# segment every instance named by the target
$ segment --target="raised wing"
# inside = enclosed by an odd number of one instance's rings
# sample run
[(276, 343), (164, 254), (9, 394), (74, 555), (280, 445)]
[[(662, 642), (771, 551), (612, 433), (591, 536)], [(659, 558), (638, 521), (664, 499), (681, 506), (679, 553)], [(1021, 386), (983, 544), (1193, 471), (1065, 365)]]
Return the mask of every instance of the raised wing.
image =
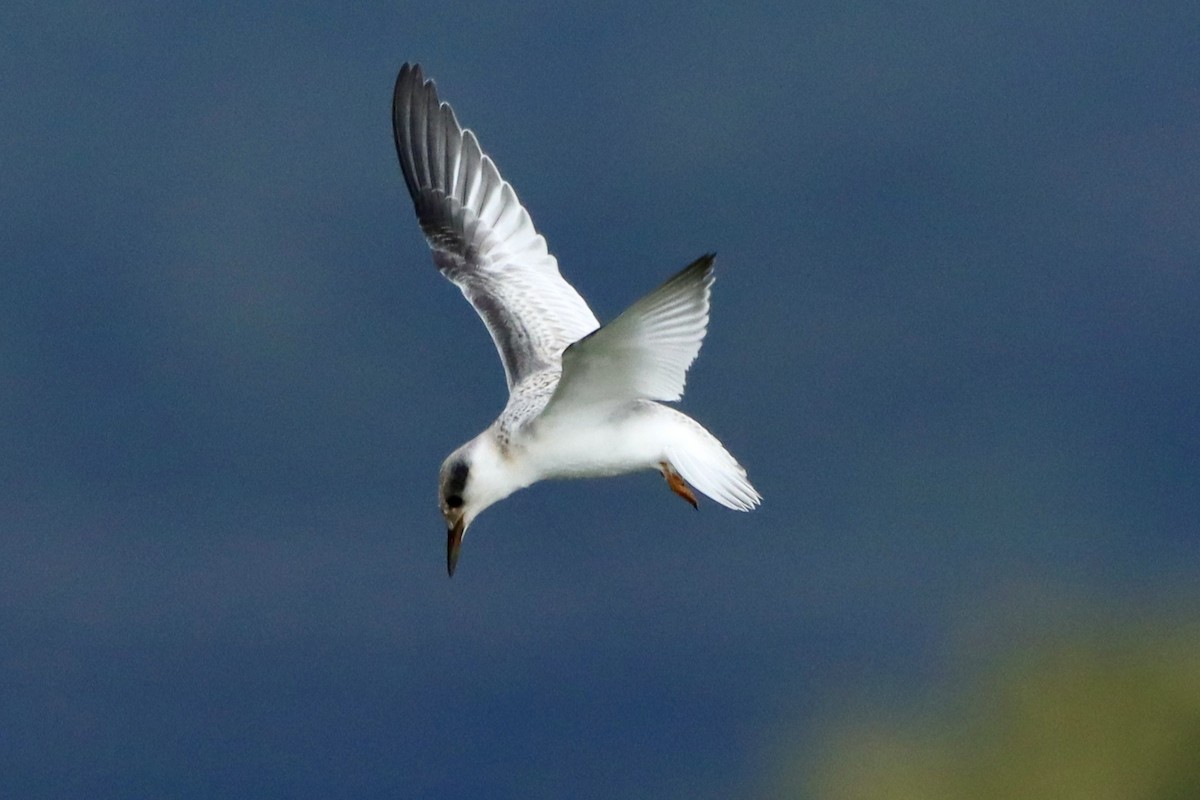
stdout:
[(501, 178), (492, 160), (483, 154), (473, 132), (461, 128), (450, 106), (439, 101), (433, 81), (424, 80), (419, 66), (406, 64), (400, 69), (393, 98), (393, 126), (397, 151), (405, 180), (438, 269), (461, 289), (485, 323), (501, 357), (510, 389), (530, 374), (558, 366), (563, 349), (600, 325), (580, 294), (560, 276), (558, 266), (509, 183)]
[(555, 414), (602, 404), (626, 402), (633, 399), (672, 401), (682, 398), (687, 370), (698, 355), (708, 324), (714, 255), (710, 254), (698, 259), (656, 290), (635, 303), (614, 320), (567, 348), (562, 357), (562, 376), (544, 413)]

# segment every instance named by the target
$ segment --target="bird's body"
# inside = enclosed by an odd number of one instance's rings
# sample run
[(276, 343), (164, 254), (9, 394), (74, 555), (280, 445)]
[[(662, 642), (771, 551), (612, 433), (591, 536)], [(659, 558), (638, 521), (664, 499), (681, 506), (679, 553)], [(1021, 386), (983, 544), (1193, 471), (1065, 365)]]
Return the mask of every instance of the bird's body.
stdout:
[(600, 477), (658, 468), (676, 494), (696, 505), (688, 484), (727, 507), (749, 511), (761, 501), (742, 468), (713, 435), (688, 416), (661, 403), (681, 398), (686, 372), (699, 351), (708, 321), (713, 256), (700, 258), (603, 328), (574, 288), (565, 281), (526, 212), (469, 130), (462, 130), (449, 106), (439, 102), (433, 82), (422, 79), (420, 68), (404, 64), (397, 79), (392, 117), (398, 155), (420, 224), (440, 271), (460, 288), (486, 324), (501, 357), (511, 394), (504, 410), (490, 427), (455, 451), (444, 461), (440, 476), (440, 504), (448, 526), (448, 569), (453, 574), (463, 533), (480, 511), (518, 490), (542, 479)]

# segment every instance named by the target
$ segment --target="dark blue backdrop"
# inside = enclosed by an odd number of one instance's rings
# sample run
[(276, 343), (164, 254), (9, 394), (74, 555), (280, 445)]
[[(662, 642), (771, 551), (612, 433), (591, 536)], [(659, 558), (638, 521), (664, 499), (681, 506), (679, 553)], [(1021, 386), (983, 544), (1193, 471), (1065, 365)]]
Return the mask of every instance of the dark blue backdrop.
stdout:
[[(1200, 359), (1200, 52), (1194, 3), (966, 4), (575, 4), (307, 4), (18, 3), (0, 13), (0, 794), (27, 797), (726, 797), (770, 793), (774, 774), (814, 754), (841, 715), (937, 700), (1034, 631), (1132, 608), (1159, 619), (1196, 619)], [(505, 401), (503, 375), (485, 331), (456, 290), (437, 275), (414, 220), (391, 144), (389, 93), (402, 61), (418, 59), (516, 188), (568, 277), (606, 320), (702, 252), (718, 251), (713, 321), (683, 404), (745, 462), (766, 503), (751, 516), (679, 503), (655, 475), (535, 486), (489, 511), (470, 532), (456, 578), (447, 581), (435, 473), (445, 454), (489, 423)]]

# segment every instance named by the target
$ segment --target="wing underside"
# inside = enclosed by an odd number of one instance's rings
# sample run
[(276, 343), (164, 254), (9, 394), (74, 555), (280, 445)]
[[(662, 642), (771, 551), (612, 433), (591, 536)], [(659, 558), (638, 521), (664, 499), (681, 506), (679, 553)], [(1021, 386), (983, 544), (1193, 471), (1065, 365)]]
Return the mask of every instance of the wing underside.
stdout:
[(397, 154), (420, 225), (433, 252), (436, 267), (461, 289), (485, 323), (501, 357), (510, 389), (530, 374), (558, 366), (564, 348), (597, 328), (599, 323), (576, 290), (560, 276), (558, 266), (509, 183), (502, 179), (491, 158), (483, 153), (474, 134), (460, 126), (450, 105), (440, 102), (433, 82), (424, 79), (419, 66), (404, 64), (397, 79), (393, 103), (393, 125)]
[(635, 303), (614, 320), (567, 348), (563, 356), (563, 374), (547, 409), (561, 410), (640, 399), (675, 401), (682, 397), (688, 369), (698, 355), (708, 324), (714, 256), (710, 254), (700, 258), (655, 290)]

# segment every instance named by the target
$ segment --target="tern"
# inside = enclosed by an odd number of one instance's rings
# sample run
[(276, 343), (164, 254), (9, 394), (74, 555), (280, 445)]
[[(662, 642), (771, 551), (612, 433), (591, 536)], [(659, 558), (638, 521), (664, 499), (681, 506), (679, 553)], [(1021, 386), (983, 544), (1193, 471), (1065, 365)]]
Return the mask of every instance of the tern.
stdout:
[(393, 129), (401, 170), (437, 269), (461, 290), (486, 325), (501, 358), (510, 395), (504, 410), (487, 429), (452, 452), (442, 464), (439, 477), (439, 506), (447, 526), (447, 571), (453, 577), (465, 531), (482, 511), (518, 490), (544, 479), (612, 476), (646, 469), (659, 470), (672, 491), (696, 508), (694, 489), (729, 508), (748, 512), (762, 501), (740, 464), (709, 431), (686, 414), (661, 403), (681, 400), (687, 371), (698, 355), (708, 325), (714, 255), (702, 256), (602, 327), (582, 297), (560, 274), (557, 262), (509, 183), (503, 179), (470, 130), (461, 127), (450, 105), (440, 101), (433, 81), (424, 79), (420, 66), (404, 63), (398, 75), (393, 96)]

